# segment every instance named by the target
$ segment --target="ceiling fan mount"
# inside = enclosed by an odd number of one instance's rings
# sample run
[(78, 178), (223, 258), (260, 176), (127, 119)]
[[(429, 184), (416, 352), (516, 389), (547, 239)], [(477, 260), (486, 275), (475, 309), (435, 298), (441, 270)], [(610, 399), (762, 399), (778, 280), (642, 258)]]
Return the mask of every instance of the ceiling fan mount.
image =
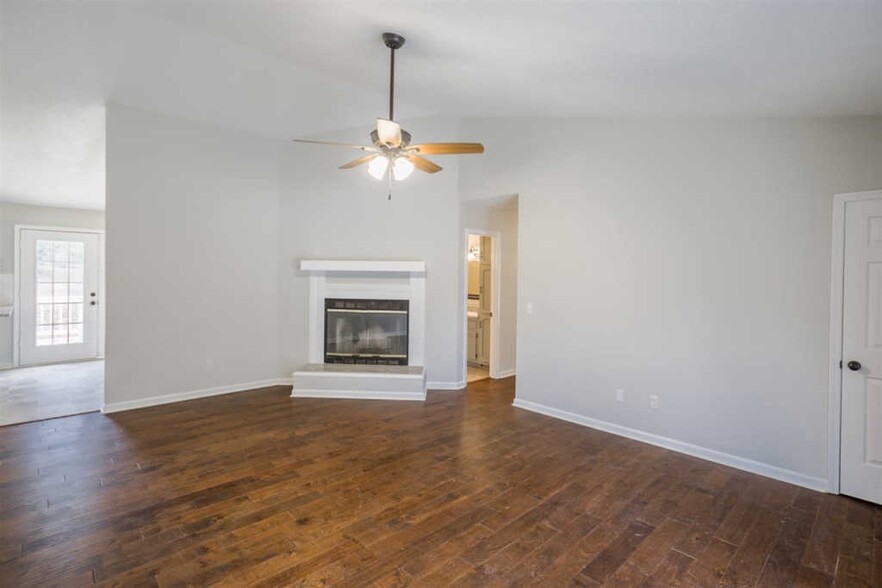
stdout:
[(395, 33), (390, 32), (386, 32), (382, 34), (382, 38), (386, 46), (391, 49), (394, 50), (400, 49), (405, 43), (405, 39), (402, 35)]
[(427, 173), (435, 173), (441, 170), (440, 166), (426, 159), (422, 155), (480, 154), (484, 151), (483, 145), (479, 143), (435, 143), (411, 144), (411, 134), (401, 128), (400, 124), (394, 121), (395, 52), (405, 44), (405, 38), (398, 33), (386, 32), (381, 35), (384, 43), (390, 50), (390, 65), (388, 119), (376, 118), (376, 128), (370, 133), (371, 145), (359, 145), (294, 139), (298, 142), (357, 148), (368, 154), (341, 166), (340, 169), (350, 169), (368, 163), (368, 172), (377, 179), (382, 179), (388, 175), (389, 179), (402, 180), (409, 176), (415, 168)]

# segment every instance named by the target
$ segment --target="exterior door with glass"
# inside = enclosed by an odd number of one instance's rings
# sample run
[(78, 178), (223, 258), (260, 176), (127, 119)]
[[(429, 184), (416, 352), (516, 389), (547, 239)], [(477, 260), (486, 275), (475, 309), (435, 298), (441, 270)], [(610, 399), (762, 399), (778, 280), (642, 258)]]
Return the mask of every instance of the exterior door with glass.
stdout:
[(21, 229), (19, 245), (19, 365), (29, 365), (96, 358), (99, 354), (99, 234), (86, 232)]

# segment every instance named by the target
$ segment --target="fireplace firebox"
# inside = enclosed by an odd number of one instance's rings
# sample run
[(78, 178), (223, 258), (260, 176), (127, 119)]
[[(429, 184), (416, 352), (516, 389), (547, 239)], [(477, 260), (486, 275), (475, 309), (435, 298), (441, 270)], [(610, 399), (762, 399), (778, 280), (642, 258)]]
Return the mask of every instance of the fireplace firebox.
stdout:
[(325, 302), (324, 364), (399, 365), (408, 365), (408, 322), (409, 300), (345, 299), (327, 298)]

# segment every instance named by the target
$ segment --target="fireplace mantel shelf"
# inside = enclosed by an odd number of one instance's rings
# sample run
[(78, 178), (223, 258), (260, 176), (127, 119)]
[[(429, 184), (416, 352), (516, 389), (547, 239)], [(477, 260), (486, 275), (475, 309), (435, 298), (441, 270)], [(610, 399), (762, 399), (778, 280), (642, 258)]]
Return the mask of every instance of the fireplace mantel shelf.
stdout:
[(367, 272), (400, 273), (425, 273), (425, 261), (368, 260), (300, 260), (300, 269), (304, 271), (345, 272)]

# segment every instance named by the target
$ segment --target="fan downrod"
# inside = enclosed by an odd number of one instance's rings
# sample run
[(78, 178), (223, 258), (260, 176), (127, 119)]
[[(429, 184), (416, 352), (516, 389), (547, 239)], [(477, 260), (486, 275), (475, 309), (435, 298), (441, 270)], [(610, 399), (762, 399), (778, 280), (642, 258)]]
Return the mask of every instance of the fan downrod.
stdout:
[(382, 38), (385, 45), (392, 50), (396, 50), (401, 48), (405, 43), (405, 38), (401, 35), (396, 33), (386, 32), (382, 34)]

